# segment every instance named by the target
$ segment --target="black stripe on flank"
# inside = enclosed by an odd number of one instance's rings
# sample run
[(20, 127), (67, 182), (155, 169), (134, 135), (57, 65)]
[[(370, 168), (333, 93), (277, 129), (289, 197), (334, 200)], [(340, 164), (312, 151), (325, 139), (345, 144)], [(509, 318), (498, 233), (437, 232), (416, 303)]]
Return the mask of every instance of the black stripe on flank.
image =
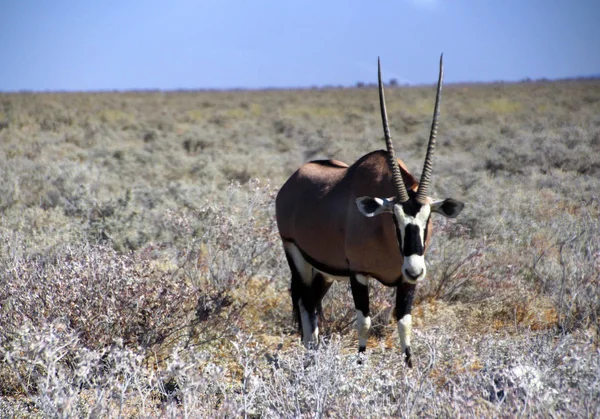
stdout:
[(286, 241), (294, 244), (298, 249), (305, 261), (311, 265), (318, 270), (325, 273), (329, 275), (335, 276), (350, 277), (350, 270), (347, 268), (337, 268), (329, 266), (316, 260), (309, 255), (302, 249), (292, 240), (284, 239)]
[[(334, 276), (345, 277), (352, 277), (352, 272), (347, 268), (334, 268), (322, 263), (317, 261), (305, 252), (297, 245), (295, 241), (287, 238), (281, 238), (286, 242), (294, 244), (298, 249), (305, 261), (318, 270), (328, 275)], [(360, 272), (355, 272), (355, 274), (361, 274), (361, 275), (375, 279), (382, 283), (384, 285), (390, 287), (394, 287), (399, 284), (403, 283), (403, 278), (402, 273), (394, 282), (388, 283), (382, 281), (375, 275), (369, 272), (362, 271)]]
[(405, 227), (404, 242), (404, 256), (410, 256), (416, 254), (422, 257), (424, 253), (423, 244), (420, 235), (420, 229), (418, 225), (410, 224)]

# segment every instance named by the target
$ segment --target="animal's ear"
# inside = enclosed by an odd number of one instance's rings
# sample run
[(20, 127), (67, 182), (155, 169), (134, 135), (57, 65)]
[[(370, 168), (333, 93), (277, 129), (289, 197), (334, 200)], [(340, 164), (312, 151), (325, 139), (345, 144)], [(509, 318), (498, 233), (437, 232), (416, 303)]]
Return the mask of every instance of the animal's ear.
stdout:
[(372, 217), (381, 213), (386, 212), (392, 212), (393, 210), (394, 198), (387, 199), (385, 198), (380, 198), (368, 197), (360, 197), (356, 199), (356, 203), (359, 210), (362, 214), (368, 217)]
[(451, 198), (449, 198), (442, 201), (437, 201), (431, 204), (431, 210), (444, 216), (450, 218), (454, 218), (461, 212), (464, 207), (464, 203), (455, 200)]

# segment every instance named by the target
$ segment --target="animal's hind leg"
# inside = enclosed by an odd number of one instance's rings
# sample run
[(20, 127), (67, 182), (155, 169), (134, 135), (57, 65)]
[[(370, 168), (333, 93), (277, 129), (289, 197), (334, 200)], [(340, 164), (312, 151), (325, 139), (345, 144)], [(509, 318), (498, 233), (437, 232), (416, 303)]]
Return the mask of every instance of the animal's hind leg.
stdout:
[(316, 271), (315, 272), (313, 279), (312, 287), (316, 305), (317, 314), (322, 318), (322, 301), (325, 295), (331, 286), (334, 281), (320, 272)]
[(318, 333), (317, 306), (318, 302), (315, 297), (315, 293), (313, 287), (313, 268), (305, 261), (297, 247), (292, 243), (284, 243), (285, 251), (292, 275), (291, 292), (295, 317), (299, 324), (304, 346), (309, 347), (318, 344)]

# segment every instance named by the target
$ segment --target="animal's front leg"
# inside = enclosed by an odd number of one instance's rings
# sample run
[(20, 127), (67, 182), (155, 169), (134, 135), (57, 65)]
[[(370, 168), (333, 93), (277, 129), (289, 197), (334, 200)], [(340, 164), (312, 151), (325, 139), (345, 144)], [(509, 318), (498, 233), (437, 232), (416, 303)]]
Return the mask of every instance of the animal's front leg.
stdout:
[(402, 352), (404, 353), (407, 365), (412, 368), (411, 351), (412, 318), (411, 314), (412, 306), (415, 294), (416, 285), (403, 282), (397, 286), (396, 303), (396, 318), (398, 322), (398, 332), (400, 340)]
[(368, 278), (362, 274), (351, 275), (351, 288), (357, 316), (357, 329), (359, 341), (359, 352), (365, 352), (371, 323), (369, 305), (369, 299)]

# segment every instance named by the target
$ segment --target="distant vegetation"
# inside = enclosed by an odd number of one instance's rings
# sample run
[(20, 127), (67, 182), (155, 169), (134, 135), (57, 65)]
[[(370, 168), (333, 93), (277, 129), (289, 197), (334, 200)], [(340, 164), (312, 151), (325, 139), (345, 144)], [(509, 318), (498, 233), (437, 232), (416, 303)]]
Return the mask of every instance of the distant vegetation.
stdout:
[[(347, 282), (335, 284), (324, 303), (323, 344), (315, 354), (301, 348), (292, 317), (288, 270), (275, 227), (273, 201), (278, 188), (304, 161), (331, 156), (351, 163), (366, 152), (384, 147), (376, 90), (369, 86), (359, 89), (153, 93), (0, 94), (0, 416), (43, 417), (240, 417), (538, 416), (591, 417), (600, 415), (600, 80), (445, 86), (433, 179), (434, 195), (455, 197), (467, 203), (464, 212), (454, 222), (436, 218), (436, 231), (429, 254), (429, 278), (420, 289), (415, 307), (414, 370), (403, 366), (392, 315), (393, 290), (371, 284), (373, 323), (366, 365), (357, 365), (353, 305)], [(395, 87), (387, 92), (388, 111), (397, 153), (418, 177), (434, 101), (434, 87)]]

